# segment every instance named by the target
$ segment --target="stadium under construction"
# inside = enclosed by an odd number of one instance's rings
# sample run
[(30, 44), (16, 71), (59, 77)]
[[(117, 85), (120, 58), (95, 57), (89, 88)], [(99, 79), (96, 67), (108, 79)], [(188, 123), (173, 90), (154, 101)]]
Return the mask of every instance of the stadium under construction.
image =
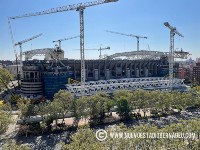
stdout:
[[(86, 95), (90, 95), (100, 91), (109, 93), (121, 89), (136, 89), (141, 88), (145, 89), (168, 88), (169, 84), (169, 80), (166, 78), (169, 73), (169, 66), (168, 59), (169, 53), (154, 51), (149, 51), (142, 50), (138, 51), (134, 51), (130, 52), (118, 53), (99, 59), (95, 60), (85, 60), (85, 78), (86, 76), (85, 91)], [(81, 70), (81, 60), (77, 60), (64, 58), (64, 51), (58, 48), (53, 49), (49, 48), (44, 49), (39, 49), (28, 51), (23, 53), (25, 56), (25, 60), (23, 63), (23, 73), (21, 81), (21, 92), (26, 96), (32, 98), (44, 97), (50, 99), (54, 96), (53, 95), (61, 89), (65, 89), (73, 93), (78, 96), (80, 96), (80, 86)], [(189, 53), (185, 52), (175, 52), (175, 58), (184, 58), (188, 57)], [(45, 55), (44, 60), (32, 60), (32, 57), (36, 55)], [(183, 86), (183, 80), (178, 79), (174, 79), (174, 84), (178, 86)], [(174, 72), (175, 78), (178, 69), (178, 65), (174, 64)]]
[[(35, 97), (42, 96), (48, 98), (52, 98), (57, 91), (61, 89), (65, 89), (73, 93), (78, 96), (90, 95), (100, 91), (110, 93), (122, 87), (125, 89), (146, 88), (148, 84), (148, 88), (164, 88), (168, 87), (171, 92), (176, 84), (181, 86), (183, 82), (179, 79), (175, 79), (178, 68), (174, 62), (174, 58), (187, 58), (190, 53), (181, 51), (177, 52), (174, 51), (174, 36), (177, 35), (183, 38), (183, 35), (177, 31), (176, 27), (171, 26), (168, 22), (164, 22), (164, 26), (168, 28), (170, 32), (170, 48), (169, 52), (147, 51), (139, 49), (139, 39), (142, 38), (148, 39), (146, 36), (127, 34), (105, 30), (108, 32), (137, 39), (137, 51), (118, 53), (96, 60), (85, 60), (84, 25), (84, 10), (89, 7), (93, 7), (99, 5), (117, 2), (119, 0), (101, 0), (97, 1), (76, 4), (60, 7), (44, 10), (40, 12), (30, 13), (9, 17), (8, 20), (9, 27), (16, 60), (19, 58), (15, 48), (18, 45), (20, 49), (20, 66), (23, 65), (23, 72), (21, 80), (21, 92), (28, 97)], [(16, 20), (16, 19), (57, 13), (67, 11), (73, 11), (75, 10), (79, 12), (80, 26), (80, 32), (79, 36), (73, 37), (66, 39), (62, 39), (52, 42), (59, 42), (59, 47), (52, 49), (50, 48), (33, 50), (25, 52), (25, 61), (22, 65), (22, 43), (23, 44), (41, 36), (42, 34), (37, 35), (16, 43), (15, 42), (11, 25), (11, 20)], [(64, 52), (61, 48), (61, 41), (70, 39), (80, 37), (80, 60), (69, 60), (64, 58)], [(45, 55), (45, 60), (29, 60), (35, 55)], [(77, 83), (68, 84), (71, 79)], [(122, 83), (127, 86), (117, 85)], [(144, 88), (138, 85), (144, 84)], [(117, 59), (120, 57), (126, 57), (122, 59)], [(164, 78), (154, 78), (156, 77), (166, 77)], [(141, 83), (144, 81), (147, 83)]]

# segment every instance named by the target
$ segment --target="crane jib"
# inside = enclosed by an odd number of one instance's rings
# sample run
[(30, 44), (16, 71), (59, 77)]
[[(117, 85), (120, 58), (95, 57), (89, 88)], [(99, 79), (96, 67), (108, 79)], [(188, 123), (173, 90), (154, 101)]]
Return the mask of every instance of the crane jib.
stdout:
[(28, 17), (32, 16), (36, 16), (48, 14), (61, 12), (73, 10), (77, 10), (84, 9), (84, 8), (92, 6), (102, 4), (104, 3), (115, 2), (119, 0), (99, 0), (97, 1), (91, 2), (81, 3), (65, 6), (54, 8), (49, 9), (44, 11), (32, 13), (29, 13), (22, 15), (11, 17), (8, 18), (11, 19), (15, 19)]

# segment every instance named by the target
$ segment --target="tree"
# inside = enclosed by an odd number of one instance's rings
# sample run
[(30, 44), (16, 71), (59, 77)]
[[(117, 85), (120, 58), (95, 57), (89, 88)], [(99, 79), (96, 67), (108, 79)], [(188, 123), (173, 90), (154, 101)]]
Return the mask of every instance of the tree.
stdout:
[(52, 101), (54, 102), (49, 103), (47, 107), (47, 113), (49, 114), (46, 119), (46, 124), (47, 122), (48, 129), (51, 129), (49, 128), (51, 123), (53, 123), (53, 120), (55, 120), (56, 126), (57, 129), (57, 120), (61, 115), (62, 113), (63, 115), (63, 108), (61, 103), (57, 101)]
[(137, 109), (138, 107), (139, 111), (144, 108), (144, 103), (145, 105), (146, 101), (144, 98), (144, 93), (147, 91), (141, 90), (137, 90), (133, 92), (133, 95), (135, 95), (135, 104)]
[(128, 104), (127, 98), (126, 100), (124, 97), (119, 97), (121, 98), (117, 99), (117, 112), (122, 119), (128, 119), (130, 117), (131, 109), (129, 105)]
[(30, 113), (27, 111), (31, 109), (29, 109), (31, 100), (30, 99), (20, 98), (17, 103), (17, 105), (21, 113), (21, 114), (20, 118), (21, 116), (24, 120), (25, 118), (30, 116)]
[[(97, 149), (98, 150), (100, 149), (105, 150), (109, 149), (110, 150), (114, 149), (117, 150), (131, 149), (152, 150), (157, 150), (164, 149), (162, 150), (173, 149), (180, 150), (184, 149), (191, 150), (198, 150), (200, 142), (199, 138), (195, 139), (169, 138), (128, 138), (116, 138), (114, 137), (119, 137), (119, 134), (123, 132), (124, 133), (190, 133), (188, 132), (199, 133), (200, 131), (200, 121), (199, 119), (197, 120), (193, 120), (181, 121), (180, 123), (176, 124), (172, 124), (161, 129), (156, 127), (157, 126), (143, 125), (132, 127), (127, 127), (126, 125), (122, 124), (116, 126), (111, 128), (107, 128), (106, 131), (108, 136), (107, 137), (103, 142), (98, 141), (95, 137), (95, 132), (92, 130), (87, 127), (89, 126), (79, 128), (77, 132), (71, 135), (71, 141), (67, 144), (62, 143), (62, 150), (70, 150), (72, 149), (77, 150), (85, 150), (89, 149), (93, 150)], [(114, 130), (113, 139), (111, 135), (111, 134)], [(127, 137), (134, 137), (130, 135), (126, 134)], [(114, 133), (118, 133), (118, 136), (114, 136), (117, 135)]]
[(151, 115), (156, 116), (157, 116), (160, 108), (160, 103), (159, 105), (160, 100), (159, 96), (160, 98), (160, 91), (156, 91), (158, 90), (154, 91), (151, 91), (150, 94), (151, 99), (150, 100), (149, 104)]
[(200, 93), (198, 91), (197, 94), (194, 99), (195, 103), (194, 101), (195, 104), (193, 105), (197, 106), (198, 110), (197, 108), (197, 112), (199, 112), (200, 106)]
[(90, 119), (91, 122), (97, 124), (95, 123), (99, 123), (99, 121), (101, 109), (100, 106), (101, 108), (101, 104), (99, 99), (99, 95), (94, 95), (87, 97), (87, 100), (86, 98), (87, 102), (89, 111)]
[(48, 109), (47, 111), (48, 108), (47, 109), (48, 104), (49, 103), (43, 102), (40, 103), (34, 108), (37, 115), (40, 115), (42, 119), (43, 122), (44, 120), (44, 115), (46, 114), (47, 116), (48, 112)]
[(63, 117), (63, 121), (65, 116), (65, 115), (71, 111), (73, 107), (74, 99), (74, 98), (70, 92), (66, 92), (65, 90), (59, 90), (58, 93), (57, 92), (54, 96), (54, 101), (60, 103), (61, 108), (63, 109), (62, 113)]
[(63, 142), (62, 147), (61, 149), (64, 150), (89, 150), (87, 149), (94, 150), (102, 150), (104, 146), (103, 143), (102, 143), (96, 139), (95, 134), (93, 131), (86, 126), (84, 127), (79, 128), (77, 132), (71, 136), (71, 140), (70, 144), (64, 144)]
[(10, 140), (8, 141), (3, 145), (2, 150), (31, 150), (31, 147), (27, 145), (23, 145), (22, 143), (17, 143), (13, 141)]
[(7, 113), (9, 115), (7, 116), (11, 116), (12, 113), (12, 109), (10, 104), (8, 103), (4, 103), (1, 107), (0, 105), (0, 110), (1, 110)]
[(111, 115), (112, 115), (111, 108), (113, 108), (115, 104), (114, 100), (112, 99), (108, 99), (105, 103), (106, 109), (108, 114)]
[(12, 123), (12, 117), (11, 110), (12, 112), (11, 106), (7, 103), (3, 105), (0, 107), (0, 135), (6, 132), (10, 123)]
[(107, 109), (107, 105), (108, 107), (107, 103), (109, 100), (108, 96), (109, 98), (108, 94), (104, 93), (100, 93), (96, 94), (96, 95), (98, 99), (100, 104), (100, 108), (99, 121), (102, 122), (103, 122), (103, 121), (105, 118), (105, 112)]
[(162, 95), (163, 93), (163, 98), (164, 104), (163, 109), (164, 107), (164, 111), (169, 111), (167, 110), (171, 109), (173, 99), (173, 95), (171, 93), (167, 92), (163, 92)]
[(141, 91), (142, 93), (141, 92), (142, 98), (140, 101), (139, 107), (140, 106), (139, 108), (142, 109), (143, 113), (144, 113), (144, 117), (146, 117), (146, 114), (148, 107), (149, 109), (150, 97), (151, 99), (150, 94), (148, 91)]
[(119, 90), (117, 91), (116, 91), (113, 93), (114, 97), (114, 99), (118, 99), (119, 97), (123, 97), (127, 98), (127, 99), (131, 97), (131, 95), (132, 95), (130, 91), (126, 90)]
[(26, 135), (27, 138), (28, 132), (30, 133), (31, 132), (30, 127), (29, 125), (25, 124), (24, 125), (20, 125), (20, 127), (18, 133), (21, 135)]
[(179, 112), (183, 110), (186, 110), (184, 109), (188, 106), (190, 106), (195, 103), (195, 100), (192, 99), (192, 95), (190, 93), (186, 93), (174, 92), (172, 96), (173, 96), (173, 105), (177, 107), (176, 108), (180, 111)]
[(9, 73), (10, 72), (6, 69), (1, 69), (0, 72), (0, 92), (3, 88), (7, 88), (4, 86), (7, 85), (12, 79), (13, 81), (13, 75)]
[(10, 116), (5, 112), (1, 110), (0, 111), (0, 135), (5, 133), (7, 130), (10, 123), (12, 123), (11, 116)]
[(15, 104), (16, 105), (18, 100), (22, 97), (21, 96), (16, 94), (14, 94), (10, 96), (10, 102), (11, 104)]
[[(187, 149), (186, 145), (183, 139), (179, 139), (169, 138), (164, 140), (166, 141), (162, 143), (165, 148), (178, 149)], [(172, 124), (168, 126), (164, 127), (166, 128), (161, 129), (161, 132), (166, 133), (175, 133), (179, 132), (179, 133), (183, 132), (187, 132), (186, 128), (180, 123), (176, 124)]]
[(42, 134), (43, 134), (46, 128), (46, 123), (44, 122), (40, 122), (40, 128), (42, 132)]
[(86, 97), (80, 97), (82, 98), (78, 98), (76, 101), (76, 106), (77, 116), (80, 120), (80, 118), (84, 118), (85, 120), (85, 124), (86, 122), (86, 120), (89, 116), (89, 105)]

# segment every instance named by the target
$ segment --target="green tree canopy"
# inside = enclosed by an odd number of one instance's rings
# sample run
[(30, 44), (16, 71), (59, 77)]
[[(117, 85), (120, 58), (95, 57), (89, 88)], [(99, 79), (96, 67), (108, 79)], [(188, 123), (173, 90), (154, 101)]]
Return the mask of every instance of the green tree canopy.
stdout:
[(4, 88), (6, 88), (4, 84), (6, 84), (7, 85), (12, 79), (13, 81), (13, 75), (9, 73), (10, 72), (6, 69), (0, 69), (0, 91)]
[(71, 136), (71, 143), (69, 144), (64, 144), (63, 142), (62, 146), (62, 150), (102, 150), (104, 146), (101, 142), (97, 140), (95, 136), (95, 132), (87, 127), (82, 127), (80, 128), (79, 128), (77, 132)]
[(27, 145), (23, 145), (22, 143), (17, 143), (11, 140), (9, 140), (3, 145), (2, 150), (31, 150), (31, 147)]

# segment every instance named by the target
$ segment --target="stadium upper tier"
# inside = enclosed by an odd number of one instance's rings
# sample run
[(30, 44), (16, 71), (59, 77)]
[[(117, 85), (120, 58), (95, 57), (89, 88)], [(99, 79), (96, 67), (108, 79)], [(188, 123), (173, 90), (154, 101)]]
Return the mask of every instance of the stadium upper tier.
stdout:
[[(167, 57), (169, 56), (169, 52), (152, 51), (144, 50), (140, 50), (138, 51), (133, 51), (120, 53), (116, 53), (109, 56), (105, 55), (102, 59), (107, 59), (109, 60), (122, 58), (127, 59), (135, 60), (140, 59), (138, 60), (144, 59), (155, 60), (160, 59), (163, 57)], [(29, 51), (24, 52), (23, 55), (25, 55), (25, 60), (29, 60), (32, 59), (33, 56), (39, 56), (43, 55), (45, 56), (45, 60), (52, 60), (56, 59), (63, 60), (64, 58), (64, 51), (57, 48), (46, 48), (42, 49), (37, 49)], [(185, 52), (181, 50), (182, 51), (175, 51), (174, 54), (174, 58), (177, 58), (186, 59), (190, 56), (189, 52)]]
[[(116, 53), (112, 55), (105, 57), (107, 59), (113, 59), (125, 57), (123, 58), (127, 59), (131, 59), (135, 60), (140, 59), (145, 59), (154, 60), (161, 59), (163, 57), (167, 57), (169, 56), (169, 52), (165, 52), (153, 51), (141, 50), (139, 51), (133, 51), (120, 53)], [(176, 58), (187, 59), (190, 54), (187, 52), (179, 51), (175, 51), (174, 54), (174, 58)]]

